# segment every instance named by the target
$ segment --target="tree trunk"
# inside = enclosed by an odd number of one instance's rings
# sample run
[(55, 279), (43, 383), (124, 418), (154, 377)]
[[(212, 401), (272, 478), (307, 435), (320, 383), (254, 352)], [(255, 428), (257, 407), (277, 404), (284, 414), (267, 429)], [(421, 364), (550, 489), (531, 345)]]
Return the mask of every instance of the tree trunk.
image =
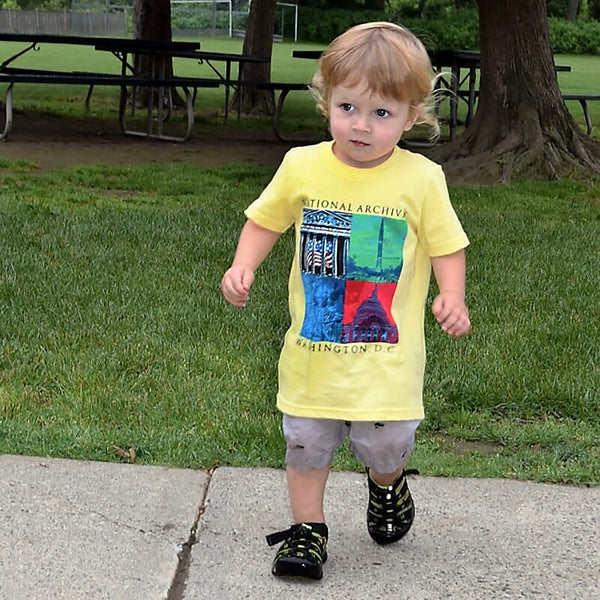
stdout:
[[(172, 37), (171, 22), (171, 11), (170, 0), (135, 0), (133, 26), (135, 39), (171, 41)], [(135, 61), (136, 72), (146, 75), (150, 75), (150, 70), (151, 62), (149, 56), (136, 56)], [(172, 59), (168, 58), (165, 63), (165, 74), (170, 77), (173, 73), (172, 64)], [(162, 69), (162, 64), (157, 66)]]
[[(171, 16), (171, 9), (170, 0), (135, 0), (134, 5), (133, 25), (134, 39), (172, 41)], [(153, 75), (163, 74), (168, 77), (173, 76), (172, 58), (157, 57), (153, 65), (151, 56), (145, 55), (135, 55), (134, 62), (136, 73), (149, 77)], [(171, 100), (174, 106), (185, 106), (185, 102), (176, 90), (171, 89)], [(147, 102), (149, 90), (138, 90), (138, 100), (144, 104)]]
[[(243, 54), (264, 57), (270, 60), (272, 55), (273, 36), (276, 11), (276, 0), (252, 0), (250, 7), (243, 47)], [(245, 112), (266, 112), (270, 114), (274, 111), (273, 95), (268, 91), (260, 90), (255, 87), (245, 86), (242, 90), (242, 107)], [(243, 68), (242, 79), (246, 81), (257, 82), (270, 82), (270, 62), (266, 63), (246, 63)], [(236, 108), (240, 98), (240, 93), (238, 89), (232, 101), (232, 106)]]
[(144, 39), (163, 40), (170, 41), (172, 38), (171, 25), (171, 12), (169, 0), (135, 0), (134, 7), (134, 20), (133, 22), (135, 39)]
[(465, 182), (507, 182), (517, 179), (551, 179), (563, 176), (588, 176), (600, 173), (600, 146), (580, 130), (563, 102), (557, 80), (550, 42), (545, 0), (479, 0), (479, 10), (481, 49), (481, 78), (477, 113), (464, 134), (452, 142), (437, 147), (429, 154), (444, 165), (450, 179)]
[(567, 8), (566, 20), (573, 22), (576, 20), (577, 15), (579, 7), (579, 0), (569, 0)]

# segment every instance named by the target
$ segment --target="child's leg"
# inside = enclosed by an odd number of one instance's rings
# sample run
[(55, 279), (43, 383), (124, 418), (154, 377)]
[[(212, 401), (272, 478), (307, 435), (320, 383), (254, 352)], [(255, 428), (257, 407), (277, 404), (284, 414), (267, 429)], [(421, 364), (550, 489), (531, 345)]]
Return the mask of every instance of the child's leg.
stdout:
[(391, 472), (387, 468), (385, 473), (380, 472), (373, 468), (369, 468), (369, 473), (372, 480), (381, 486), (391, 486), (398, 480), (405, 468), (414, 444), (414, 434), (412, 440), (409, 439), (404, 448), (401, 454), (401, 461), (399, 466)]
[(287, 469), (287, 482), (290, 502), (294, 523), (311, 522), (325, 523), (323, 507), (323, 503), (325, 488), (329, 472), (329, 466), (305, 471), (288, 466)]
[(367, 526), (369, 534), (378, 544), (387, 544), (397, 541), (409, 531), (414, 518), (414, 504), (408, 486), (404, 470), (414, 445), (415, 432), (420, 421), (401, 421), (397, 422), (366, 423), (362, 422), (352, 424), (350, 434), (351, 444), (356, 456), (367, 467), (368, 475), (369, 501), (367, 513)]
[(290, 529), (267, 536), (267, 540), (270, 545), (283, 542), (277, 553), (273, 563), (272, 572), (276, 575), (287, 575), (321, 579), (323, 572), (323, 564), (327, 559), (326, 549), (328, 537), (328, 529), (325, 523), (323, 507), (324, 492), (329, 472), (329, 467), (335, 450), (343, 440), (349, 428), (344, 422), (330, 420), (301, 418), (284, 415), (283, 428), (287, 446), (286, 458), (288, 490), (294, 524)]
[(405, 463), (401, 467), (394, 471), (390, 473), (380, 473), (372, 469), (369, 470), (370, 478), (376, 483), (381, 486), (391, 486), (397, 481), (401, 474), (404, 469)]
[(381, 422), (352, 422), (349, 434), (352, 449), (357, 459), (367, 467), (373, 479), (382, 485), (392, 485), (403, 471), (414, 448), (415, 433), (421, 421), (416, 419), (411, 421)]
[(292, 417), (284, 414), (283, 421), (283, 430), (287, 445), (286, 460), (288, 489), (293, 519), (295, 523), (308, 522), (325, 522), (323, 507), (324, 492), (329, 472), (329, 467), (336, 449), (341, 444), (347, 433), (348, 427), (344, 422), (332, 420)]

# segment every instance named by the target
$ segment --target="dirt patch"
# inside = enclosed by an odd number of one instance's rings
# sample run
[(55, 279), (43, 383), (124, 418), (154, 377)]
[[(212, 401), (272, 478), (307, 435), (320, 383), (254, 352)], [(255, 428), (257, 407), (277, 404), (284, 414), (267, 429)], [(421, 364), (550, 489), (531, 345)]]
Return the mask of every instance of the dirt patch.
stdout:
[(458, 439), (443, 433), (436, 433), (433, 437), (443, 446), (457, 456), (468, 456), (473, 454), (482, 455), (495, 455), (501, 453), (503, 446), (499, 443), (490, 443), (478, 441), (466, 440)]
[(121, 133), (116, 120), (76, 119), (19, 112), (15, 114), (12, 131), (6, 142), (0, 142), (0, 157), (10, 160), (26, 160), (36, 162), (42, 170), (56, 169), (89, 164), (105, 164), (117, 166), (129, 166), (152, 163), (188, 163), (207, 167), (220, 165), (233, 161), (276, 168), (291, 145), (276, 141), (271, 130), (258, 131), (202, 124), (196, 126), (191, 139), (183, 143), (175, 143), (128, 136)]

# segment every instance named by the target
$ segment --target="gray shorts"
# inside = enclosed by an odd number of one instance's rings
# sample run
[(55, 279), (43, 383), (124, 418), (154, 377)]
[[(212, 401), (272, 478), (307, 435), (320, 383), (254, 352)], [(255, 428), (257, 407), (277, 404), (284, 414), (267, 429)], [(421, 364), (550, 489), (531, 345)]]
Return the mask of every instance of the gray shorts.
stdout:
[(415, 432), (421, 421), (417, 420), (406, 421), (354, 422), (339, 420), (296, 417), (284, 414), (283, 419), (283, 431), (287, 444), (286, 465), (299, 470), (307, 471), (328, 466), (332, 461), (335, 451), (348, 436), (351, 449), (355, 457), (367, 467), (379, 473), (392, 473), (404, 466), (414, 446)]

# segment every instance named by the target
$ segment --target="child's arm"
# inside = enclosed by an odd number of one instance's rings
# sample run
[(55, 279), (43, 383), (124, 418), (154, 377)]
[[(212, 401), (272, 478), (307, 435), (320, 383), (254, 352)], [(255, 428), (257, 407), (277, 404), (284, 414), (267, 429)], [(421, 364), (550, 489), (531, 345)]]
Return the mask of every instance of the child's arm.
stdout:
[(223, 294), (227, 301), (235, 306), (244, 307), (248, 300), (250, 288), (254, 280), (254, 272), (268, 255), (280, 235), (281, 234), (262, 227), (248, 219), (241, 233), (233, 263), (229, 270), (224, 274), (221, 284)]
[(432, 306), (432, 311), (443, 331), (453, 337), (460, 337), (466, 335), (470, 328), (469, 314), (465, 302), (466, 259), (464, 249), (452, 254), (430, 258), (439, 290), (439, 294), (435, 299)]

